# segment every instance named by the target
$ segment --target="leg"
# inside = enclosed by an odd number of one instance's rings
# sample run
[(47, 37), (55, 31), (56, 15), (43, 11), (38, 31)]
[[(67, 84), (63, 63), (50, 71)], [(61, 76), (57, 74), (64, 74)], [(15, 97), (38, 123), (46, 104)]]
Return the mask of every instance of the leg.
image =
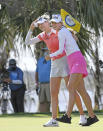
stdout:
[(51, 99), (52, 113), (52, 119), (42, 126), (46, 127), (50, 127), (49, 126), (51, 127), (54, 126), (58, 126), (58, 123), (56, 119), (57, 118), (57, 114), (58, 102), (58, 95), (60, 87), (61, 79), (61, 77), (51, 77), (50, 80), (50, 87)]
[(92, 107), (92, 105), (90, 97), (85, 89), (84, 82), (84, 81), (85, 80), (81, 79), (80, 83), (80, 87), (79, 85), (77, 89), (80, 94), (81, 95), (84, 102), (88, 111), (88, 113), (90, 117), (94, 117), (94, 113)]
[(71, 74), (70, 77), (69, 82), (67, 86), (67, 88), (69, 91), (69, 100), (67, 113), (68, 117), (70, 117), (73, 109), (74, 103), (75, 105), (76, 97), (76, 90), (79, 85), (80, 82), (82, 78), (82, 74)]
[(50, 112), (50, 103), (46, 102), (42, 103), (40, 103), (39, 108), (40, 113), (41, 112), (46, 112), (44, 113)]
[(39, 111), (42, 112), (46, 112), (45, 102), (46, 102), (45, 88), (45, 85), (43, 84), (38, 85), (40, 86), (39, 89), (40, 87), (39, 98)]
[(76, 96), (75, 96), (77, 108), (78, 108), (80, 115), (84, 115), (84, 113), (81, 100), (80, 97), (76, 91)]
[(18, 111), (17, 109), (16, 98), (16, 92), (15, 91), (11, 91), (11, 103), (13, 107), (15, 113), (19, 112)]
[[(80, 115), (84, 115), (83, 109), (80, 97), (76, 91), (75, 101), (77, 106), (80, 113)], [(65, 77), (64, 78), (66, 84), (66, 88), (69, 80), (69, 76)]]
[[(84, 84), (83, 78), (80, 82), (80, 85), (77, 89), (78, 91), (81, 95), (86, 106), (88, 111), (89, 117), (87, 120), (87, 123), (81, 125), (84, 126), (89, 126), (99, 121), (97, 117), (95, 115), (93, 111), (92, 106), (91, 100), (88, 94), (85, 89)], [(80, 89), (80, 87), (81, 87), (81, 88)]]
[(50, 82), (50, 87), (51, 95), (51, 99), (52, 113), (52, 118), (55, 119), (57, 118), (57, 114), (58, 100), (58, 95), (60, 87), (61, 79), (61, 77), (51, 77)]
[[(85, 117), (84, 113), (81, 100), (80, 97), (76, 91), (75, 101), (80, 114), (80, 119), (79, 124), (83, 124), (87, 122), (86, 115)], [(67, 86), (69, 80), (69, 76), (65, 77), (64, 78), (66, 85)]]
[(17, 100), (16, 98), (17, 102), (18, 112), (24, 112), (24, 95), (25, 91), (24, 88), (20, 88), (19, 90), (18, 88), (17, 95)]
[(46, 97), (47, 108), (47, 112), (50, 112), (50, 107), (51, 101), (50, 88), (50, 84), (51, 83), (47, 84), (45, 89)]

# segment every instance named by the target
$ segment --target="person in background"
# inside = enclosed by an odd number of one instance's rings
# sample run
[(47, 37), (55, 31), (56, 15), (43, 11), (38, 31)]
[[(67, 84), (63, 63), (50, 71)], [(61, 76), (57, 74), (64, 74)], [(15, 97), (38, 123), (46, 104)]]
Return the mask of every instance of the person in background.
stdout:
[(8, 70), (9, 74), (9, 79), (4, 79), (6, 80), (4, 81), (9, 83), (9, 85), (11, 92), (11, 102), (15, 113), (24, 112), (24, 97), (25, 91), (23, 79), (23, 71), (19, 68), (16, 66), (16, 60), (14, 59), (10, 59), (9, 62), (9, 66)]
[(35, 82), (36, 80), (35, 86), (36, 84), (36, 90), (37, 94), (39, 97), (39, 111), (42, 112), (50, 112), (50, 105), (51, 101), (50, 90), (50, 76), (51, 64), (51, 60), (46, 61), (45, 58), (45, 57), (48, 53), (48, 48), (44, 48), (42, 49), (43, 53), (43, 56), (38, 59), (37, 64), (35, 76)]

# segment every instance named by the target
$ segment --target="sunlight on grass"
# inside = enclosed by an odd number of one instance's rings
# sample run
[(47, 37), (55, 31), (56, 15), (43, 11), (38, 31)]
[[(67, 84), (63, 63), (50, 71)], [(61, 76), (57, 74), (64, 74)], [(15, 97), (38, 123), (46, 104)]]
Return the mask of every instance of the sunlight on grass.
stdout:
[(47, 122), (50, 118), (50, 116), (47, 117), (47, 114), (45, 118), (43, 114), (43, 117), (38, 114), (39, 116), (38, 118), (36, 114), (36, 118), (34, 114), (33, 117), (25, 117), (25, 115), (21, 117), (14, 117), (16, 116), (10, 117), (0, 117), (0, 131), (68, 131), (66, 130), (73, 131), (91, 131), (91, 130), (95, 131), (99, 130), (99, 131), (103, 130), (102, 127), (103, 129), (103, 117), (100, 116), (102, 115), (98, 115), (98, 116), (100, 120), (100, 121), (93, 125), (89, 127), (80, 127), (82, 126), (78, 125), (79, 119), (79, 115), (73, 115), (72, 118), (73, 116), (72, 120), (72, 124), (59, 123), (59, 127), (43, 127), (43, 124)]

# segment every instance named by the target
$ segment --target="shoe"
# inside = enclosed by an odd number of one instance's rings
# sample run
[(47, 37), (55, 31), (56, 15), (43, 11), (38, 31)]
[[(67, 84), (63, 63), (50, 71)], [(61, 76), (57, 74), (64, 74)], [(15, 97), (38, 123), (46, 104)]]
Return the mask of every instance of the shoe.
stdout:
[(80, 118), (79, 125), (82, 125), (87, 123), (87, 119), (85, 115), (80, 115)]
[(87, 123), (81, 125), (84, 126), (89, 126), (99, 121), (99, 120), (95, 115), (93, 118), (89, 117), (88, 119), (87, 117)]
[(67, 123), (71, 123), (71, 116), (69, 119), (68, 116), (69, 115), (65, 114), (61, 117), (60, 118), (56, 118), (56, 120), (62, 122)]
[(58, 127), (59, 126), (57, 120), (53, 119), (50, 119), (47, 123), (42, 126), (47, 127)]

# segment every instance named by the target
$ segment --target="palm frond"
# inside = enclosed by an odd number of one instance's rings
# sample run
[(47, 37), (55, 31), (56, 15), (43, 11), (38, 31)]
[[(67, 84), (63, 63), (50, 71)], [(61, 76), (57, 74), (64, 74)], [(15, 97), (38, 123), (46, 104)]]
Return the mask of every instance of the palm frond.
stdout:
[(101, 2), (103, 6), (103, 1), (101, 0), (80, 0), (80, 15), (83, 16), (79, 19), (81, 19), (81, 23), (82, 22), (86, 25), (84, 26), (88, 26), (88, 24), (91, 28), (92, 30), (93, 28), (98, 36), (100, 32), (99, 33), (99, 29), (103, 29), (103, 9), (101, 5)]

